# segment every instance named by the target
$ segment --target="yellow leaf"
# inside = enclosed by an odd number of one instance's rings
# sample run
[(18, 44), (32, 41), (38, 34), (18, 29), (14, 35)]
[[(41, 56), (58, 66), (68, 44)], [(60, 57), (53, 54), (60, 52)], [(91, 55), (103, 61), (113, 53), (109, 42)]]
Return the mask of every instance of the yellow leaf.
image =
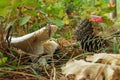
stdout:
[(68, 25), (70, 22), (68, 17), (66, 13), (65, 16), (63, 20), (66, 25)]
[(108, 7), (115, 7), (117, 5), (113, 2), (110, 2), (108, 5)]
[(37, 16), (40, 16), (41, 13), (39, 12), (37, 12)]
[(69, 23), (70, 23), (68, 19), (67, 19), (64, 21), (67, 26)]
[(100, 5), (100, 2), (96, 1), (98, 2), (95, 2), (95, 5)]

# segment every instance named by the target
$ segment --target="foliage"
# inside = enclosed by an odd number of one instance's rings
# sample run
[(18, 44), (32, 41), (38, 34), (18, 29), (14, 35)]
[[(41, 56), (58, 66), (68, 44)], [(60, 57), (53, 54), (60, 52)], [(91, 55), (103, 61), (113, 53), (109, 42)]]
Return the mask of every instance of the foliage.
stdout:
[(115, 54), (117, 54), (119, 50), (117, 40), (115, 36), (113, 40), (114, 40), (113, 46), (115, 47), (113, 49)]
[(20, 20), (19, 25), (21, 26), (25, 24), (29, 21), (31, 17), (30, 16), (26, 16), (24, 17)]
[(2, 52), (0, 52), (0, 65), (2, 65), (7, 62), (8, 58), (6, 56), (5, 58)]
[[(28, 31), (33, 31), (40, 28), (40, 27), (45, 25), (45, 24), (49, 23), (57, 25), (62, 28), (65, 25), (73, 25), (74, 27), (74, 23), (77, 23), (72, 21), (74, 21), (74, 19), (79, 18), (77, 19), (81, 18), (90, 17), (91, 14), (94, 13), (97, 15), (101, 16), (105, 19), (104, 21), (106, 22), (103, 22), (107, 24), (111, 23), (111, 22), (106, 14), (110, 13), (114, 8), (114, 5), (113, 7), (109, 6), (107, 6), (109, 0), (31, 0), (33, 1), (25, 0), (5, 0), (7, 1), (1, 0), (0, 3), (0, 9), (1, 11), (0, 16), (1, 16), (8, 19), (9, 17), (8, 23), (17, 19), (16, 22), (18, 22), (14, 24), (15, 28), (17, 27), (18, 28), (22, 29), (22, 31), (26, 31), (24, 33), (18, 30), (14, 29), (16, 32), (24, 34), (30, 32)], [(29, 27), (25, 27), (26, 24)], [(26, 29), (28, 30), (23, 30)]]

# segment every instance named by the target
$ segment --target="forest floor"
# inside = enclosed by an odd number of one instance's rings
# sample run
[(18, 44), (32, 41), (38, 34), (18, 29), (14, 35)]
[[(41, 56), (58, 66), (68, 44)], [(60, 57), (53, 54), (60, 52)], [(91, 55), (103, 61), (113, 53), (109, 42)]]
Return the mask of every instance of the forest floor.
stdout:
[[(75, 76), (73, 75), (72, 74), (69, 78), (62, 74), (62, 72), (61, 67), (66, 64), (69, 60), (73, 60), (75, 59), (77, 60), (84, 59), (89, 55), (95, 54), (91, 52), (84, 52), (83, 49), (80, 48), (79, 43), (78, 44), (74, 38), (73, 38), (71, 34), (66, 35), (65, 32), (70, 32), (75, 30), (76, 29), (69, 27), (71, 26), (65, 26), (64, 28), (59, 31), (58, 32), (58, 33), (63, 35), (62, 37), (58, 38), (56, 42), (59, 44), (59, 50), (54, 55), (54, 56), (47, 60), (48, 59), (42, 59), (41, 64), (39, 65), (36, 63), (31, 62), (30, 55), (27, 55), (30, 53), (27, 53), (19, 49), (18, 49), (11, 47), (8, 52), (10, 53), (8, 53), (4, 52), (11, 58), (9, 62), (3, 63), (5, 62), (0, 62), (0, 64), (4, 63), (4, 65), (1, 65), (0, 70), (0, 80), (74, 80), (71, 78)], [(12, 55), (11, 56), (10, 51), (14, 52), (14, 55)], [(120, 41), (118, 38), (118, 43), (120, 43)], [(107, 29), (108, 33), (110, 33), (109, 29), (108, 31)], [(13, 56), (16, 55), (18, 56)], [(111, 53), (113, 53), (112, 51)], [(114, 29), (113, 30), (114, 32)]]

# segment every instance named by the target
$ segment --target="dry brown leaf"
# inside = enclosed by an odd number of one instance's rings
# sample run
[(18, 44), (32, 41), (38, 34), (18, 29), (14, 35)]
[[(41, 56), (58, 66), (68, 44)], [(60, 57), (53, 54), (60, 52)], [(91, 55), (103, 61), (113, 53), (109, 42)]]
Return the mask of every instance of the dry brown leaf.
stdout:
[(89, 61), (94, 62), (96, 62), (99, 63), (97, 62), (101, 63), (105, 63), (113, 65), (120, 65), (120, 54), (112, 54), (102, 53), (98, 53), (100, 54), (95, 54), (92, 56), (87, 56), (86, 60)]
[[(92, 56), (88, 56), (86, 60), (88, 60), (86, 61), (82, 60), (75, 60), (67, 62), (65, 66), (62, 67), (62, 73), (66, 75), (66, 76), (70, 76), (71, 74), (75, 75), (75, 79), (73, 80), (120, 80), (120, 69), (119, 62), (120, 64), (119, 60), (120, 56), (119, 54), (110, 54), (103, 53), (99, 54), (95, 54)], [(86, 62), (88, 61), (89, 61), (90, 62)]]
[[(75, 61), (71, 61), (67, 63), (65, 67), (62, 67), (62, 71), (64, 75), (65, 74), (67, 76), (71, 74), (75, 74), (76, 77), (75, 80), (84, 80), (82, 79), (87, 80), (87, 79), (90, 80), (95, 80), (96, 77), (100, 70), (100, 69), (104, 67), (104, 65), (100, 64), (99, 65), (97, 64), (86, 62), (83, 60), (78, 60), (80, 61), (77, 60), (73, 60)], [(98, 80), (103, 80), (100, 78), (103, 78), (102, 75), (100, 75)]]
[(64, 77), (62, 77), (58, 80), (69, 80), (67, 78), (63, 76)]

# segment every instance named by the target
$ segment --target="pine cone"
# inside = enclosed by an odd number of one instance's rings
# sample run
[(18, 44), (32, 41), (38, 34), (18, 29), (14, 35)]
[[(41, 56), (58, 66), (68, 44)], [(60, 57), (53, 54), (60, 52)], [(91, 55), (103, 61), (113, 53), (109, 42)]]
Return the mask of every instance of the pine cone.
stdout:
[(96, 36), (93, 31), (94, 28), (92, 26), (92, 21), (91, 23), (88, 19), (84, 19), (80, 24), (78, 27), (78, 28), (75, 32), (75, 39), (76, 37), (77, 41), (80, 41), (82, 49), (83, 49), (90, 52), (96, 52), (96, 51), (106, 47), (109, 45), (108, 42), (101, 37), (100, 36)]

